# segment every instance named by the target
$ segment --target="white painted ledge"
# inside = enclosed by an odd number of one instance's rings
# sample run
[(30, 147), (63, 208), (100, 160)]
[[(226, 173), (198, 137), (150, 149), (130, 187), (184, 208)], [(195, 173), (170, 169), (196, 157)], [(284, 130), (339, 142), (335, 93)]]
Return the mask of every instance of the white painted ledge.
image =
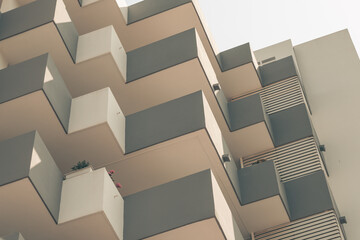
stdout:
[(124, 201), (108, 174), (105, 168), (103, 168), (93, 171), (77, 176), (64, 180), (62, 188), (60, 208), (59, 219), (58, 223), (60, 224), (93, 214), (101, 214), (106, 218), (120, 240), (124, 239), (123, 238)]
[(83, 62), (94, 58), (100, 56), (108, 54), (111, 56), (118, 68), (124, 79), (126, 80), (127, 57), (125, 50), (122, 45), (112, 25), (111, 25), (80, 36), (79, 36), (77, 48), (76, 59), (76, 63)]
[(125, 117), (117, 103), (117, 102), (110, 89), (111, 88), (106, 88), (72, 99), (69, 123), (69, 127), (68, 132), (69, 134), (102, 124), (107, 124), (111, 130), (120, 147), (125, 151)]

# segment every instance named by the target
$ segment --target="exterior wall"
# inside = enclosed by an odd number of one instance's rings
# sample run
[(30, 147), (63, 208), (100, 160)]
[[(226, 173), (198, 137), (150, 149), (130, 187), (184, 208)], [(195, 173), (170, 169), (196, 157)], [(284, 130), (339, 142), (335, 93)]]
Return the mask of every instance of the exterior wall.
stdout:
[(358, 172), (359, 164), (356, 151), (360, 145), (359, 139), (360, 131), (358, 120), (360, 116), (356, 106), (360, 99), (358, 92), (360, 85), (360, 62), (348, 31), (344, 30), (295, 46), (295, 51), (304, 84), (308, 94), (308, 98), (312, 109), (312, 118), (314, 126), (317, 131), (321, 144), (325, 144), (326, 148), (326, 152), (324, 152), (329, 173), (329, 184), (336, 200), (341, 214), (346, 216), (348, 224), (343, 225), (346, 231), (348, 239), (357, 239), (360, 235), (360, 231), (358, 227), (360, 223), (360, 212), (353, 209), (358, 209), (358, 203), (360, 200), (360, 196), (357, 191), (353, 191), (350, 186), (355, 186), (360, 180)]

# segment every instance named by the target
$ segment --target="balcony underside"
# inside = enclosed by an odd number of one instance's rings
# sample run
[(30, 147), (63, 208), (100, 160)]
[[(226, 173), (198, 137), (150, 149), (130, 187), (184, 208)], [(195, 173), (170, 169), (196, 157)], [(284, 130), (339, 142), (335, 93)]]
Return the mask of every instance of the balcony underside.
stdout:
[(0, 187), (0, 209), (1, 213), (0, 224), (0, 235), (2, 236), (19, 230), (20, 228), (26, 239), (32, 239), (47, 240), (50, 238), (55, 240), (72, 239), (100, 239), (104, 238), (109, 239), (118, 239), (105, 216), (101, 213), (94, 214), (89, 216), (59, 225), (57, 225), (51, 216), (36, 190), (28, 178), (23, 179)]

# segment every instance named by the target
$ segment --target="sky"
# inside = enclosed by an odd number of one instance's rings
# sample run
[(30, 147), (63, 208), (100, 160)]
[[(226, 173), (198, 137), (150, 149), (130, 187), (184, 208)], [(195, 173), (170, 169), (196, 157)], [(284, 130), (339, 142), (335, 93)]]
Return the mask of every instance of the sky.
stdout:
[[(255, 50), (289, 39), (296, 45), (346, 28), (348, 29), (353, 41), (359, 56), (360, 50), (360, 0), (220, 0), (198, 0), (206, 22), (210, 30), (216, 45), (219, 51), (223, 51), (250, 41), (251, 48)], [(127, 0), (128, 4), (132, 4), (140, 0)]]

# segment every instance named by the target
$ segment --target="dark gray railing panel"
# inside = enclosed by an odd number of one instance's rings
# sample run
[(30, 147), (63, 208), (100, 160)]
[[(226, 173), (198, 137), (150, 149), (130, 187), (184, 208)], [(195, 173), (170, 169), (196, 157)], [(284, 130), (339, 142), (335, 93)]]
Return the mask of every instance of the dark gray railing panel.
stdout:
[(170, 0), (172, 1), (166, 0), (146, 0), (129, 6), (128, 9), (128, 24), (138, 21), (157, 14), (171, 9), (187, 3), (192, 2), (192, 0)]
[(15, 65), (9, 66), (7, 68), (0, 70), (0, 103), (2, 103), (35, 91), (41, 90), (43, 85), (48, 54), (45, 54), (20, 63)]
[(319, 213), (328, 210), (333, 209), (333, 205), (328, 187), (325, 176), (322, 170), (315, 173), (284, 183), (288, 200), (290, 210), (291, 214), (291, 220), (295, 220)]
[(156, 42), (134, 50), (127, 53), (127, 82), (133, 81), (137, 79), (154, 73), (162, 70), (193, 59), (197, 57), (197, 51), (196, 32), (194, 28)]
[(280, 180), (277, 175), (277, 173), (273, 161), (267, 161), (254, 165), (250, 167), (244, 168), (238, 170), (238, 175), (240, 184), (241, 194), (241, 204), (247, 204), (274, 196), (281, 194), (282, 198), (286, 199), (285, 195), (283, 196), (284, 192), (279, 190), (279, 186), (281, 185)]
[(271, 114), (269, 117), (270, 119), (274, 137), (274, 145), (277, 146), (283, 145), (306, 137), (312, 136), (312, 129), (306, 107), (304, 104), (300, 104), (291, 108)]
[(1, 15), (0, 26), (0, 40), (1, 40), (31, 29), (43, 25), (52, 21), (54, 17), (55, 10), (56, 4), (56, 0), (38, 0), (23, 6), (10, 11), (6, 12)]
[(259, 67), (259, 70), (261, 78), (261, 82), (263, 86), (265, 86), (276, 82), (282, 80), (292, 77), (297, 75), (297, 73), (294, 61), (292, 56), (289, 56), (284, 58), (270, 63)]
[(65, 130), (67, 132), (69, 120), (72, 98), (61, 76), (49, 54), (44, 54), (39, 56), (18, 64), (0, 70), (0, 103), (6, 102), (36, 91), (43, 90), (51, 105)]
[(207, 170), (198, 173), (134, 194), (124, 198), (125, 203), (124, 218), (124, 239), (131, 240), (143, 239), (150, 236), (198, 221), (207, 219), (211, 217), (215, 217), (214, 202), (212, 187), (211, 170)]
[(233, 131), (255, 124), (260, 122), (265, 121), (264, 113), (265, 114), (261, 99), (259, 94), (255, 94), (250, 96), (233, 101), (228, 103), (228, 108), (230, 113), (231, 127), (231, 131)]
[[(62, 0), (38, 0), (25, 5), (2, 14), (0, 20), (0, 40), (2, 40), (43, 25), (52, 22), (55, 24), (74, 62), (75, 63), (78, 38), (78, 33), (68, 14), (65, 6)], [(68, 19), (68, 22), (63, 22), (66, 15)], [(59, 15), (61, 19), (59, 22), (56, 15)]]
[(188, 95), (153, 107), (127, 116), (126, 119), (126, 146), (125, 152), (128, 153), (186, 134), (200, 129), (205, 128), (205, 121), (202, 90)]
[(252, 55), (249, 42), (245, 44), (241, 45), (228, 50), (224, 51), (220, 53), (216, 56), (222, 71), (226, 71), (240, 66), (252, 62)]
[(60, 204), (62, 186), (63, 176), (38, 133), (36, 133), (35, 136), (33, 158), (30, 168), (29, 177), (32, 182), (36, 188), (37, 191), (49, 210), (55, 221), (58, 220)]
[(25, 178), (29, 175), (30, 165), (34, 143), (35, 137), (35, 131), (19, 136), (0, 142), (0, 186)]

